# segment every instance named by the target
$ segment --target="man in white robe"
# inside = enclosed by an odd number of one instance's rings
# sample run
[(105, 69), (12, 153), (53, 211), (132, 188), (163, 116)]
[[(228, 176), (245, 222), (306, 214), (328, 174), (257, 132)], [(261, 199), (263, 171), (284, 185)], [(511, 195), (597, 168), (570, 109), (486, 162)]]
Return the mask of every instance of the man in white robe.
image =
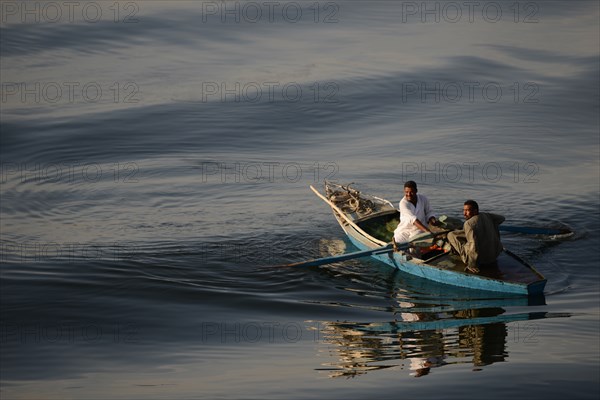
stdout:
[(399, 202), (400, 222), (394, 232), (394, 240), (398, 243), (408, 242), (414, 237), (422, 233), (427, 232), (432, 233), (427, 224), (435, 225), (438, 222), (432, 210), (428, 199), (423, 195), (417, 193), (417, 184), (413, 181), (407, 181), (404, 185), (404, 198)]

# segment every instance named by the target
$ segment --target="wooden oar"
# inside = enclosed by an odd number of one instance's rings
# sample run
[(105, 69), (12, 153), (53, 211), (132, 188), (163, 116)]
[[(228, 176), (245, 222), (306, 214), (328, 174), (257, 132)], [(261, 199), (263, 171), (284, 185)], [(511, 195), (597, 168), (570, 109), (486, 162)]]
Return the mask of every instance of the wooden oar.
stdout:
[[(502, 224), (498, 227), (499, 231), (519, 233), (523, 234), (540, 235), (572, 235), (574, 232), (567, 228), (555, 228), (533, 227), (511, 226)], [(461, 229), (463, 222), (457, 218), (449, 217), (442, 215), (439, 220), (445, 224), (450, 223), (453, 228), (457, 229)]]
[[(363, 257), (388, 253), (394, 251), (392, 243), (373, 249), (366, 250), (321, 258), (288, 264), (279, 265), (275, 267), (307, 267), (316, 266), (353, 259)], [(442, 232), (434, 233), (423, 233), (418, 235), (410, 242), (396, 244), (396, 250), (405, 250), (412, 244), (417, 241), (438, 236), (441, 234), (447, 233), (447, 230)]]
[[(332, 256), (316, 259), (288, 264), (280, 265), (276, 267), (307, 267), (318, 266), (326, 264), (348, 260), (372, 255), (379, 254), (383, 254), (388, 253), (394, 251), (392, 244), (390, 244), (374, 249), (366, 250), (334, 256)], [(396, 246), (401, 249), (408, 247), (408, 243), (400, 245)]]
[(528, 227), (524, 227), (504, 225), (501, 225), (497, 228), (501, 231), (520, 233), (524, 234), (541, 235), (564, 235), (573, 234), (573, 232), (566, 228), (550, 228)]

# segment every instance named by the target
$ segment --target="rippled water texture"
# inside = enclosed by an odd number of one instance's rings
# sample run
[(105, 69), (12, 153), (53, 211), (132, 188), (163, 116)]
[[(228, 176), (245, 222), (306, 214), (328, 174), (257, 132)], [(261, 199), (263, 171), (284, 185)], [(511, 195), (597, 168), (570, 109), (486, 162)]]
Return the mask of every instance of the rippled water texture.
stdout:
[[(596, 1), (399, 2), (383, 1), (282, 2), (102, 1), (80, 2), (1, 2), (1, 253), (1, 399), (356, 398), (498, 398), (598, 399), (599, 393), (599, 97), (599, 7)], [(523, 298), (463, 290), (411, 277), (369, 258), (310, 268), (279, 268), (275, 265), (354, 250), (326, 205), (307, 188), (311, 184), (321, 188), (324, 178), (353, 183), (362, 190), (398, 203), (403, 180), (415, 179), (438, 213), (460, 217), (464, 199), (475, 198), (483, 209), (506, 215), (508, 225), (569, 226), (576, 234), (567, 239), (504, 233), (503, 245), (534, 265), (549, 280), (543, 297)]]

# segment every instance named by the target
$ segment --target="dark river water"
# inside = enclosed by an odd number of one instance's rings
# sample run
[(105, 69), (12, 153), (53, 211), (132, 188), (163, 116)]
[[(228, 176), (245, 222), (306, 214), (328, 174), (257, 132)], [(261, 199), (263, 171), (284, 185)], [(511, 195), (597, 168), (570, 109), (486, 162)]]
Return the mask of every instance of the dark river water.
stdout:
[[(226, 399), (490, 398), (598, 399), (599, 395), (599, 274), (599, 3), (595, 1), (499, 1), (467, 2), (319, 1), (269, 2), (171, 1), (1, 2), (1, 233), (0, 396), (4, 399)], [(438, 213), (460, 217), (464, 199), (475, 198), (482, 209), (502, 214), (509, 225), (569, 226), (576, 234), (568, 239), (504, 233), (503, 245), (531, 263), (548, 279), (544, 297), (531, 299), (468, 291), (411, 277), (369, 258), (309, 268), (270, 268), (275, 265), (354, 250), (328, 208), (308, 187), (322, 188), (323, 179), (349, 183), (398, 204), (404, 180), (415, 179)]]

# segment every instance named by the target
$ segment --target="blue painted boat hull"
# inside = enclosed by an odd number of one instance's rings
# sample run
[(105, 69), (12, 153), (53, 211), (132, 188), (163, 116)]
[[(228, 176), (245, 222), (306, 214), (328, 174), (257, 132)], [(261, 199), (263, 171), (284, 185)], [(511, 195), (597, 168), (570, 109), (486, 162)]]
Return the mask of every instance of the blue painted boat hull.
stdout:
[[(547, 280), (532, 267), (515, 255), (506, 250), (499, 256), (499, 262), (505, 261), (520, 265), (524, 269), (530, 270), (530, 275), (536, 277), (531, 281), (524, 282), (501, 280), (461, 271), (447, 269), (428, 264), (412, 262), (411, 257), (402, 252), (392, 252), (379, 255), (375, 254), (370, 256), (397, 269), (410, 274), (441, 283), (465, 288), (509, 294), (524, 295), (537, 295), (542, 294)], [(362, 251), (379, 247), (381, 244), (376, 242), (371, 238), (356, 230), (353, 226), (346, 223), (334, 212), (336, 218), (352, 243)]]

